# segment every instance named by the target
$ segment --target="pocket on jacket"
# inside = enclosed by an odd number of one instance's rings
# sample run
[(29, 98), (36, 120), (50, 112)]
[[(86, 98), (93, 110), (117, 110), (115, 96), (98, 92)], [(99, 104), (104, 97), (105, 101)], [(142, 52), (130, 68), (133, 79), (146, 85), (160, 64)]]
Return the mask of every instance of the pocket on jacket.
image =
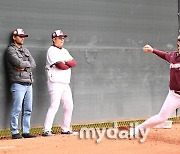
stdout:
[(20, 78), (25, 79), (29, 79), (30, 77), (30, 73), (25, 71), (21, 71), (20, 74)]

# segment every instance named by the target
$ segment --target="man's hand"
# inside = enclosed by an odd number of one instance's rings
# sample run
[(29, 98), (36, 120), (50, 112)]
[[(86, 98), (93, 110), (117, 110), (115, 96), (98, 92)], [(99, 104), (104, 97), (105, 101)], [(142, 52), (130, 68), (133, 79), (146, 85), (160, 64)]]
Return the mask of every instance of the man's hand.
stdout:
[(71, 60), (70, 60), (64, 63), (68, 66), (71, 67), (73, 67), (77, 65), (77, 64), (75, 60), (73, 59)]
[(144, 51), (150, 53), (154, 52), (153, 51), (153, 48), (149, 45), (145, 45), (143, 48)]
[(20, 71), (24, 71), (26, 69), (24, 68), (19, 68), (15, 67), (16, 70)]

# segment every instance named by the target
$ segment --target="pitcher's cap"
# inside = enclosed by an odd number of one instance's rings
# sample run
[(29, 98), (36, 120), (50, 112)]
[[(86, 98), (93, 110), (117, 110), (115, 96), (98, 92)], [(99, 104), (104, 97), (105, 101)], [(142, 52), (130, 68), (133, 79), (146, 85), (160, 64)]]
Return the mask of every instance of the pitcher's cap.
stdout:
[(67, 37), (66, 33), (65, 35), (61, 30), (57, 30), (52, 33), (52, 38), (59, 37)]
[(13, 35), (19, 36), (22, 37), (28, 37), (28, 34), (25, 34), (24, 30), (22, 29), (17, 29), (13, 31)]

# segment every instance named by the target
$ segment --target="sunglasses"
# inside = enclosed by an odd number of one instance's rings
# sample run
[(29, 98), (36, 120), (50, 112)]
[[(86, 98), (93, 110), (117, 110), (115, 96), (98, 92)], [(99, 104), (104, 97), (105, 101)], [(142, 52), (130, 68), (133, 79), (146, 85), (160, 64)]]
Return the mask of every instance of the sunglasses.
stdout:
[(178, 41), (179, 42), (180, 42), (180, 38), (176, 40)]

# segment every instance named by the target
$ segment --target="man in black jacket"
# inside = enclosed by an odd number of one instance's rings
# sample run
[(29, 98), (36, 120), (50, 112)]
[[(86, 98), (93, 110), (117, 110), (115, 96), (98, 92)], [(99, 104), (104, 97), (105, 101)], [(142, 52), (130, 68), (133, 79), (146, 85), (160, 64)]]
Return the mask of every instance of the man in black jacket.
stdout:
[[(29, 133), (30, 129), (30, 121), (32, 109), (32, 86), (33, 80), (32, 71), (36, 66), (36, 64), (28, 49), (23, 47), (25, 37), (28, 37), (28, 35), (24, 33), (23, 29), (18, 29), (14, 30), (12, 35), (13, 43), (7, 47), (6, 60), (8, 76), (11, 83), (11, 87), (10, 89), (12, 96), (12, 105), (10, 123), (10, 128), (12, 135), (12, 139), (28, 138), (37, 137)], [(22, 110), (22, 137), (20, 134), (18, 130), (18, 121), (21, 110)]]

